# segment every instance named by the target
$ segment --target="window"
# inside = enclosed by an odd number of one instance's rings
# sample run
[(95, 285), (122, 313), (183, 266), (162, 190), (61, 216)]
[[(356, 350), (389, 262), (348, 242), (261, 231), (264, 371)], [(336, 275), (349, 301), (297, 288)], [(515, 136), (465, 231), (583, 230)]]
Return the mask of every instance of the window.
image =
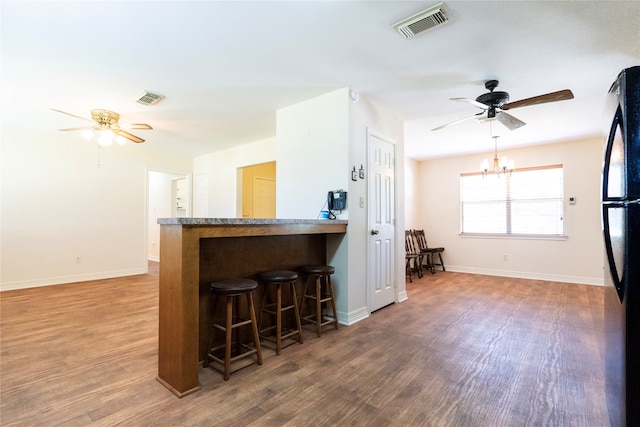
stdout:
[(552, 165), (554, 166), (519, 169), (513, 171), (511, 175), (502, 175), (490, 174), (484, 178), (480, 173), (461, 174), (461, 230), (463, 234), (484, 234), (538, 236), (560, 236), (564, 234), (563, 217), (563, 165)]

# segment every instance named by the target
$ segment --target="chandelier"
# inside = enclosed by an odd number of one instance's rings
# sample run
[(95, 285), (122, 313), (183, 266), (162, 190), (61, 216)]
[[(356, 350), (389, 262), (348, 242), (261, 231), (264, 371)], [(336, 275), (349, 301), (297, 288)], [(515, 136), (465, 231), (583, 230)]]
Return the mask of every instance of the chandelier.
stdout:
[(498, 175), (498, 177), (502, 174), (511, 174), (514, 169), (514, 163), (513, 159), (508, 159), (506, 156), (498, 157), (497, 148), (497, 140), (500, 136), (493, 136), (495, 149), (494, 153), (493, 164), (490, 169), (490, 164), (488, 159), (484, 159), (481, 164), (481, 171), (484, 179), (489, 173), (494, 173)]

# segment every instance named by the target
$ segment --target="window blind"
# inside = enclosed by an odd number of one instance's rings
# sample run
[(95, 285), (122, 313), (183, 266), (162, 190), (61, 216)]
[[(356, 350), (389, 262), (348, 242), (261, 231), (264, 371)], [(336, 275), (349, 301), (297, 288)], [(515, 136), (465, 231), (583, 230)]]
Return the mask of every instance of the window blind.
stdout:
[(462, 174), (460, 178), (461, 188), (461, 233), (520, 235), (534, 235), (551, 236), (562, 235), (564, 231), (563, 212), (563, 169), (561, 164), (543, 167), (518, 169), (507, 175), (490, 174), (485, 177), (478, 173)]

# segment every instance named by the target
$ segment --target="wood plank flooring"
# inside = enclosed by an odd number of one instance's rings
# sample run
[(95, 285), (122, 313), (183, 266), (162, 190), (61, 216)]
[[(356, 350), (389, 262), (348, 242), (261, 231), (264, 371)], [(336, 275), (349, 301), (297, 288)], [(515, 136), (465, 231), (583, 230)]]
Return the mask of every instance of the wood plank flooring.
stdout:
[(233, 373), (229, 382), (224, 382), (220, 373), (209, 368), (200, 370), (201, 391), (179, 400), (155, 380), (157, 367), (158, 267), (153, 262), (147, 275), (4, 292), (0, 294), (1, 322), (0, 377), (0, 425), (5, 426), (282, 426), (608, 426), (604, 396), (602, 352), (603, 291), (601, 287), (442, 272), (406, 283), (410, 300), (381, 309), (357, 324), (328, 331), (319, 339), (311, 329), (305, 332), (305, 343), (289, 346), (278, 358), (272, 350), (265, 349), (263, 366), (254, 365)]

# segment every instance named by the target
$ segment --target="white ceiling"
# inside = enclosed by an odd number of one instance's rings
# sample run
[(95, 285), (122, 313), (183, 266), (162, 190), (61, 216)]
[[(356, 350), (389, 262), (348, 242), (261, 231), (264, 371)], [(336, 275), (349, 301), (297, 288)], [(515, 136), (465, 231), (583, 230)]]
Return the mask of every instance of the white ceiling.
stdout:
[[(120, 112), (122, 122), (147, 122), (155, 130), (134, 132), (148, 141), (138, 147), (196, 155), (275, 136), (275, 110), (348, 85), (362, 97), (391, 110), (406, 123), (406, 156), (419, 159), (493, 150), (489, 126), (471, 120), (432, 133), (432, 128), (479, 112), (471, 105), (449, 101), (451, 97), (475, 98), (485, 92), (484, 80), (499, 79), (499, 90), (508, 91), (513, 101), (567, 88), (572, 90), (576, 99), (508, 111), (528, 124), (513, 132), (495, 122), (492, 133), (500, 135), (500, 149), (601, 134), (603, 101), (608, 88), (622, 68), (640, 64), (640, 2), (445, 1), (452, 22), (405, 40), (390, 25), (434, 5), (436, 1), (120, 1), (1, 1), (2, 125), (56, 132), (60, 128), (83, 126), (83, 121), (48, 110), (52, 107), (88, 118), (93, 107)], [(138, 105), (133, 99), (144, 89), (167, 96), (155, 106)], [(68, 136), (84, 143), (78, 132)]]

